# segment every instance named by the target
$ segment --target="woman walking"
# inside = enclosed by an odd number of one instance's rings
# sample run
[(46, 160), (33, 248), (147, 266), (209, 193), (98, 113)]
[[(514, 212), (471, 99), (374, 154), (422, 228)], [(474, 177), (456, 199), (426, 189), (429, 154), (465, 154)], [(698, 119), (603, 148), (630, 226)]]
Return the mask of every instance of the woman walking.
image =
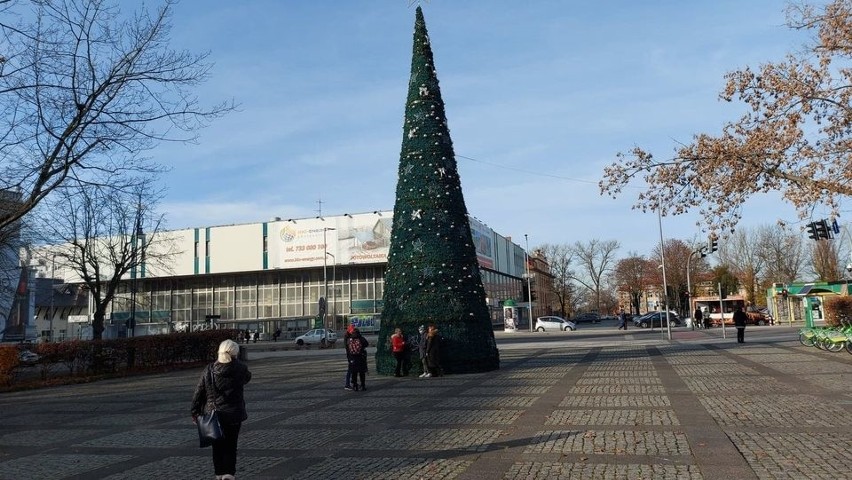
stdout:
[(216, 410), (224, 436), (212, 443), (212, 455), (215, 475), (217, 480), (235, 480), (238, 437), (242, 422), (247, 419), (244, 397), (244, 385), (250, 381), (252, 376), (246, 365), (238, 360), (239, 345), (231, 340), (225, 340), (220, 344), (217, 355), (217, 361), (206, 367), (193, 394), (191, 413), (194, 424), (198, 416), (212, 409)]
[(394, 332), (391, 336), (391, 343), (392, 353), (396, 361), (395, 372), (395, 377), (402, 377), (403, 365), (405, 358), (405, 340), (401, 328), (396, 328)]
[(429, 371), (425, 376), (427, 378), (432, 377), (441, 376), (443, 372), (440, 364), (441, 344), (441, 337), (437, 328), (434, 324), (430, 324), (428, 328), (426, 348), (427, 363)]

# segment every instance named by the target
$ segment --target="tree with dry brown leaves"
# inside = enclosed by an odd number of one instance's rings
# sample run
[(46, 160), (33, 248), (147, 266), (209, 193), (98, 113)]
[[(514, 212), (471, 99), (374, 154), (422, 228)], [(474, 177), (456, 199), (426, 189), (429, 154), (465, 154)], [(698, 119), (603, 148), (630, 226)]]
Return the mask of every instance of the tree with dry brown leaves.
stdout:
[(672, 158), (659, 160), (642, 148), (619, 154), (617, 160), (605, 169), (600, 185), (602, 192), (616, 197), (632, 179), (643, 177), (649, 187), (639, 194), (635, 207), (644, 211), (660, 209), (667, 214), (679, 214), (697, 208), (704, 219), (703, 227), (710, 231), (732, 232), (739, 219), (742, 205), (754, 194), (777, 191), (796, 208), (800, 218), (808, 218), (815, 205), (822, 205), (836, 214), (841, 200), (852, 193), (852, 170), (849, 166), (852, 146), (852, 70), (847, 65), (852, 55), (852, 0), (836, 0), (823, 6), (793, 5), (787, 11), (788, 27), (813, 33), (814, 37), (801, 52), (788, 54), (784, 60), (726, 74), (727, 84), (720, 98), (729, 102), (737, 100), (746, 105), (746, 111), (739, 119), (725, 124), (720, 135), (696, 134), (691, 143), (680, 147)]
[(821, 239), (811, 245), (811, 266), (814, 274), (818, 281), (832, 282), (841, 280), (843, 277), (843, 271), (844, 265), (841, 265), (840, 256), (836, 243), (825, 239)]
[(621, 259), (617, 261), (613, 270), (613, 281), (616, 285), (617, 290), (626, 293), (630, 299), (630, 305), (628, 309), (631, 314), (639, 314), (641, 306), (641, 298), (646, 292), (648, 288), (656, 279), (650, 273), (656, 271), (658, 262), (653, 262), (633, 252), (626, 258)]

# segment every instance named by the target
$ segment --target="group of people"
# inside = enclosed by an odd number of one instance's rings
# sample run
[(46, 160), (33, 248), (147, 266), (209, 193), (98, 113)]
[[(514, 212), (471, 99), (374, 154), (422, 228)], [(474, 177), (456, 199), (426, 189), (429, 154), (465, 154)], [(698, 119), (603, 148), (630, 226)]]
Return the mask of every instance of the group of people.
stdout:
[[(344, 346), (346, 351), (348, 366), (345, 379), (345, 390), (363, 391), (366, 389), (365, 382), (365, 377), (367, 369), (367, 358), (366, 349), (369, 345), (368, 341), (362, 336), (359, 329), (350, 325), (344, 337)], [(440, 362), (441, 338), (436, 325), (429, 325), (428, 330), (425, 325), (420, 325), (418, 329), (418, 352), (423, 371), (419, 378), (426, 378), (443, 375), (443, 371)], [(390, 349), (395, 361), (394, 377), (400, 377), (406, 376), (408, 372), (409, 347), (401, 328), (395, 328), (394, 333), (390, 336), (389, 343)]]
[(259, 338), (259, 331), (251, 331), (247, 329), (242, 332), (242, 337), (243, 341), (247, 344), (251, 342), (252, 340), (255, 344)]
[(710, 315), (705, 315), (703, 311), (700, 307), (697, 307), (693, 315), (693, 319), (694, 325), (698, 326), (698, 328), (702, 328), (707, 329), (711, 328), (711, 322)]

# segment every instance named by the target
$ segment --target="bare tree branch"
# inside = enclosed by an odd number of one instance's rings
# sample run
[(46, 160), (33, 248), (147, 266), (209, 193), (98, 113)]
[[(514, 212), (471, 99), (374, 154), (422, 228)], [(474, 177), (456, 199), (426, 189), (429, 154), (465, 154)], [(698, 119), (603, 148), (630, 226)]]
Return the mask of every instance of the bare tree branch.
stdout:
[[(142, 9), (130, 16), (123, 15), (117, 5), (104, 0), (43, 0), (35, 3), (36, 19), (18, 14), (18, 8), (29, 8), (30, 2), (1, 4), (5, 14), (0, 23), (0, 173), (0, 188), (21, 193), (20, 207), (13, 211), (0, 213), (0, 230), (9, 226), (70, 180), (96, 185), (121, 179), (119, 174), (142, 175), (162, 171), (162, 167), (149, 161), (141, 154), (162, 141), (196, 141), (198, 129), (234, 108), (229, 102), (202, 108), (194, 94), (195, 88), (209, 76), (208, 54), (172, 50), (169, 45), (172, 0), (167, 0), (155, 11)], [(132, 185), (121, 181), (109, 187), (126, 190)]]

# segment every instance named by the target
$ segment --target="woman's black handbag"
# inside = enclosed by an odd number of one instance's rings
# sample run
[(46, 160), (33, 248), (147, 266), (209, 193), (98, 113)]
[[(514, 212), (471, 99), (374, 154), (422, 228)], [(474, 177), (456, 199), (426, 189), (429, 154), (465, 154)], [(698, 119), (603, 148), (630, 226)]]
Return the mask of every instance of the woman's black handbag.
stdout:
[(207, 392), (209, 411), (205, 413), (197, 418), (197, 423), (200, 446), (202, 448), (210, 446), (217, 440), (224, 437), (222, 428), (215, 408), (215, 404), (211, 401), (211, 390), (215, 390), (214, 376), (213, 378), (212, 368), (208, 368), (210, 388)]

